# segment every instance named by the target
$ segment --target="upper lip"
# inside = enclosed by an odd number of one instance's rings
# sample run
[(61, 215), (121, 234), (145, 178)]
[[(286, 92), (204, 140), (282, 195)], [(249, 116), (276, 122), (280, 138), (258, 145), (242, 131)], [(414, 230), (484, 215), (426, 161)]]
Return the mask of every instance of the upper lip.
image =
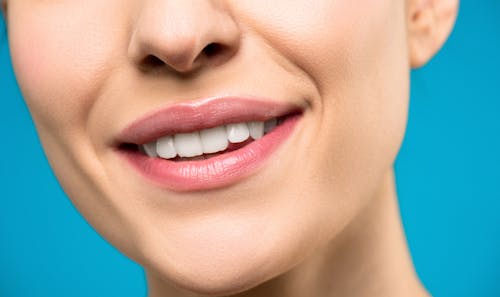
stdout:
[(303, 108), (299, 104), (279, 102), (268, 99), (262, 98), (226, 97), (216, 97), (173, 104), (148, 113), (140, 117), (127, 126), (121, 132), (118, 137), (119, 143), (123, 143), (144, 144), (166, 135), (190, 132), (232, 123), (236, 123), (254, 121), (265, 121), (270, 119), (287, 115), (292, 113), (301, 112)]

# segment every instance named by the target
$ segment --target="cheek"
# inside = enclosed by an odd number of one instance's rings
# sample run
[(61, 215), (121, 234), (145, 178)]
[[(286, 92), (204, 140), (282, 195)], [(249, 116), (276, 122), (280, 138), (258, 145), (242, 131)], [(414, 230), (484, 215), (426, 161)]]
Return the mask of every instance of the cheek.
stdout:
[(329, 40), (325, 37), (323, 52), (326, 61), (314, 66), (313, 74), (318, 78), (322, 100), (317, 105), (322, 112), (321, 119), (321, 128), (316, 137), (319, 141), (317, 155), (326, 156), (319, 165), (330, 173), (327, 185), (334, 181), (338, 197), (354, 198), (348, 200), (355, 209), (368, 197), (372, 197), (384, 174), (391, 168), (403, 138), (406, 125), (408, 102), (409, 74), (404, 15), (404, 10), (401, 4), (390, 4), (391, 1), (367, 1), (363, 4), (356, 5), (345, 1), (342, 8), (343, 14), (335, 17), (337, 26), (333, 29)]
[(379, 54), (374, 52), (387, 48), (389, 39), (399, 38), (404, 28), (404, 4), (398, 0), (368, 1), (364, 0), (340, 1), (321, 0), (317, 1), (293, 1), (279, 0), (275, 1), (257, 0), (242, 0), (237, 3), (238, 14), (242, 16), (248, 24), (249, 30), (257, 30), (260, 37), (264, 37), (280, 54), (284, 55), (303, 70), (312, 76), (320, 90), (329, 86), (343, 79), (347, 81), (346, 75), (363, 73), (363, 69), (355, 68), (361, 59), (370, 59)]
[(83, 125), (86, 114), (89, 110), (105, 80), (106, 74), (110, 68), (110, 53), (114, 45), (112, 35), (109, 30), (110, 24), (95, 22), (96, 16), (90, 17), (83, 8), (78, 14), (71, 12), (77, 9), (60, 4), (52, 6), (21, 2), (17, 5), (13, 4), (9, 9), (11, 26), (9, 26), (9, 39), (13, 64), (20, 87), (37, 126), (43, 125), (52, 131), (60, 131), (61, 127), (74, 128), (78, 125)]
[(308, 124), (316, 129), (301, 143), (311, 143), (309, 146), (297, 145), (304, 148), (303, 155), (308, 157), (309, 162), (296, 168), (296, 172), (303, 172), (289, 184), (297, 185), (310, 180), (311, 188), (322, 189), (318, 197), (341, 200), (346, 203), (335, 204), (344, 206), (345, 213), (354, 213), (359, 207), (363, 198), (372, 195), (378, 183), (393, 163), (404, 134), (407, 114), (409, 74), (405, 26), (404, 3), (400, 1), (374, 1), (356, 0), (352, 1), (315, 1), (313, 5), (308, 1), (273, 1), (272, 6), (282, 4), (283, 10), (268, 8), (265, 4), (257, 5), (248, 4), (245, 8), (248, 21), (281, 53), (301, 69), (315, 84), (318, 92), (311, 102), (313, 107)]
[[(405, 129), (408, 94), (409, 73), (405, 26), (404, 2), (396, 0), (372, 1), (359, 0), (349, 1), (271, 1), (239, 1), (238, 6), (252, 29), (256, 29), (280, 54), (284, 55), (314, 82), (318, 92), (311, 102), (315, 111), (316, 122), (320, 122), (316, 139), (331, 141), (355, 142), (363, 146), (378, 146), (389, 154), (395, 154)], [(331, 144), (322, 146), (316, 145), (310, 148), (325, 147), (329, 149), (326, 155), (331, 155)]]

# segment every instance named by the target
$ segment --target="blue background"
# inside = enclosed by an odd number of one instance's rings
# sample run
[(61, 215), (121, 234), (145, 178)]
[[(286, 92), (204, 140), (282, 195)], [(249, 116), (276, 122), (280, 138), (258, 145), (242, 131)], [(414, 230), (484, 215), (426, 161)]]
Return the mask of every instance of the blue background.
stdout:
[[(410, 114), (407, 134), (396, 164), (401, 211), (411, 250), (418, 273), (426, 286), (434, 296), (500, 296), (500, 97), (498, 89), (500, 83), (500, 2), (496, 0), (463, 1), (455, 30), (442, 51), (432, 62), (423, 68), (412, 72), (412, 85)], [(59, 296), (142, 296), (146, 294), (145, 280), (141, 268), (123, 256), (96, 234), (71, 205), (55, 179), (44, 156), (32, 123), (13, 76), (5, 36), (0, 33), (0, 98), (3, 107), (0, 111), (1, 156), (0, 179), (0, 296), (10, 297)], [(5, 25), (2, 18), (0, 25), (2, 33)]]

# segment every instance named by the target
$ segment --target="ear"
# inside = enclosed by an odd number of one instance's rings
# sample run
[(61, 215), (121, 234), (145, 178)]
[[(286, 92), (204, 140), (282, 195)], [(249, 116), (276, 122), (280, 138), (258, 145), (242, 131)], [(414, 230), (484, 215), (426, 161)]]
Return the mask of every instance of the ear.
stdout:
[(459, 0), (408, 0), (408, 34), (410, 67), (415, 68), (423, 66), (439, 51), (447, 39), (455, 23), (458, 11)]

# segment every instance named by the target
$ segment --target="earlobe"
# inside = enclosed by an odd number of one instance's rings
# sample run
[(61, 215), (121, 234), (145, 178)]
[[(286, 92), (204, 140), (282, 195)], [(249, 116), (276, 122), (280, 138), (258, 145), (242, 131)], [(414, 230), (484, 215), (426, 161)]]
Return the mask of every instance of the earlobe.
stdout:
[(409, 53), (410, 67), (415, 68), (423, 66), (436, 54), (446, 41), (454, 25), (458, 11), (459, 0), (408, 0), (408, 33)]

